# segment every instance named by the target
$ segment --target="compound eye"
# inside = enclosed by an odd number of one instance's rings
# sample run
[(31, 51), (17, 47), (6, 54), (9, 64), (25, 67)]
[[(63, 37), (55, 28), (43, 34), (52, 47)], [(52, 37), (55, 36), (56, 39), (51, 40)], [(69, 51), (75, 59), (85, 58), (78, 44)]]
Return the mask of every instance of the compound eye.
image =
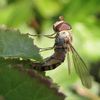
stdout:
[(67, 23), (64, 22), (57, 25), (58, 26), (53, 26), (53, 28), (55, 32), (59, 32), (65, 30), (71, 30), (73, 28)]
[(66, 28), (67, 30), (71, 30), (72, 29), (71, 25), (68, 24), (68, 23), (64, 23), (66, 24)]
[(57, 32), (63, 31), (66, 30), (71, 30), (72, 28), (69, 24), (64, 21), (64, 17), (62, 16), (60, 16), (59, 19), (59, 21), (55, 22), (53, 26), (54, 31)]

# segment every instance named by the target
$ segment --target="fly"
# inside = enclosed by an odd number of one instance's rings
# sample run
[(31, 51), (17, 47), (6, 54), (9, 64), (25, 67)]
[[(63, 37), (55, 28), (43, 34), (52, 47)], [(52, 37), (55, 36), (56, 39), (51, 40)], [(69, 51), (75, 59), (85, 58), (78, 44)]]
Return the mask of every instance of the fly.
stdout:
[(55, 43), (53, 47), (45, 48), (47, 49), (41, 49), (44, 50), (49, 50), (53, 48), (54, 48), (54, 54), (49, 57), (43, 60), (45, 61), (42, 63), (34, 63), (33, 61), (32, 65), (32, 69), (33, 67), (34, 69), (42, 71), (51, 70), (55, 68), (61, 64), (63, 61), (64, 63), (65, 57), (67, 54), (68, 67), (68, 71), (70, 74), (70, 69), (71, 63), (70, 58), (69, 56), (71, 52), (72, 56), (72, 57), (74, 65), (76, 72), (80, 78), (83, 85), (88, 88), (91, 88), (92, 84), (91, 79), (91, 75), (90, 77), (89, 71), (85, 63), (81, 57), (80, 57), (78, 53), (75, 49), (72, 44), (72, 31), (71, 33), (72, 28), (69, 24), (65, 22), (62, 16), (59, 17), (59, 22), (58, 20), (55, 24), (54, 22), (53, 28), (55, 32), (54, 34), (50, 35), (44, 35), (47, 37), (51, 38), (55, 38)]

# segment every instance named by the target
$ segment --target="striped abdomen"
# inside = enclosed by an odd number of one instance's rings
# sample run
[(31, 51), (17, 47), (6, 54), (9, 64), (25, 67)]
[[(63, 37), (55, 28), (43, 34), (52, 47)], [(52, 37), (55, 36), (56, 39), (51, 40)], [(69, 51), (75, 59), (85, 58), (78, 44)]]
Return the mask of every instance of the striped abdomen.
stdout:
[(45, 61), (41, 63), (34, 63), (32, 64), (32, 68), (38, 70), (43, 71), (50, 70), (54, 69), (62, 63), (65, 59), (66, 50), (64, 46), (64, 42), (65, 44), (64, 40), (65, 42), (64, 38), (60, 38), (59, 35), (59, 33), (56, 37), (55, 41), (54, 50), (54, 54), (51, 56), (43, 60)]
[(64, 53), (61, 49), (62, 52), (56, 52), (51, 56), (45, 59), (46, 60), (42, 63), (33, 63), (32, 65), (33, 69), (39, 70), (42, 71), (50, 70), (54, 69), (58, 66), (64, 61), (65, 57), (65, 51)]

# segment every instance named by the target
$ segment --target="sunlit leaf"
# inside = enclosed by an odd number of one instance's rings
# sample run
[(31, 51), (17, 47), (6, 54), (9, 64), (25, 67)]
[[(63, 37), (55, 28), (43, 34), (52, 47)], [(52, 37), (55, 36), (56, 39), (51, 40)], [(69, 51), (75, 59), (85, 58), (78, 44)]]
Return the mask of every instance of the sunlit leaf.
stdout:
[(16, 57), (29, 58), (37, 60), (40, 60), (41, 58), (40, 54), (39, 53), (39, 48), (35, 45), (33, 43), (33, 39), (28, 36), (27, 34), (25, 35), (26, 34), (21, 34), (20, 31), (16, 30), (8, 29), (2, 29), (1, 27), (0, 32), (0, 57)]

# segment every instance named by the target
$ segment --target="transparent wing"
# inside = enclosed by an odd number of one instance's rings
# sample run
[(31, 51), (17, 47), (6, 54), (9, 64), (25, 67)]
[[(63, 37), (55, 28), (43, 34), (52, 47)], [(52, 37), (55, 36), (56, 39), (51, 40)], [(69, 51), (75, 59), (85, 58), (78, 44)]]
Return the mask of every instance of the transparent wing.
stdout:
[(69, 54), (69, 50), (67, 53), (67, 58), (68, 68), (68, 72), (70, 75), (71, 70), (70, 72), (71, 63)]
[(76, 72), (80, 78), (82, 82), (83, 85), (88, 88), (91, 88), (92, 83), (90, 73), (89, 75), (89, 71), (86, 65), (82, 59), (72, 45), (70, 45), (70, 50), (71, 48), (73, 61), (75, 68)]

